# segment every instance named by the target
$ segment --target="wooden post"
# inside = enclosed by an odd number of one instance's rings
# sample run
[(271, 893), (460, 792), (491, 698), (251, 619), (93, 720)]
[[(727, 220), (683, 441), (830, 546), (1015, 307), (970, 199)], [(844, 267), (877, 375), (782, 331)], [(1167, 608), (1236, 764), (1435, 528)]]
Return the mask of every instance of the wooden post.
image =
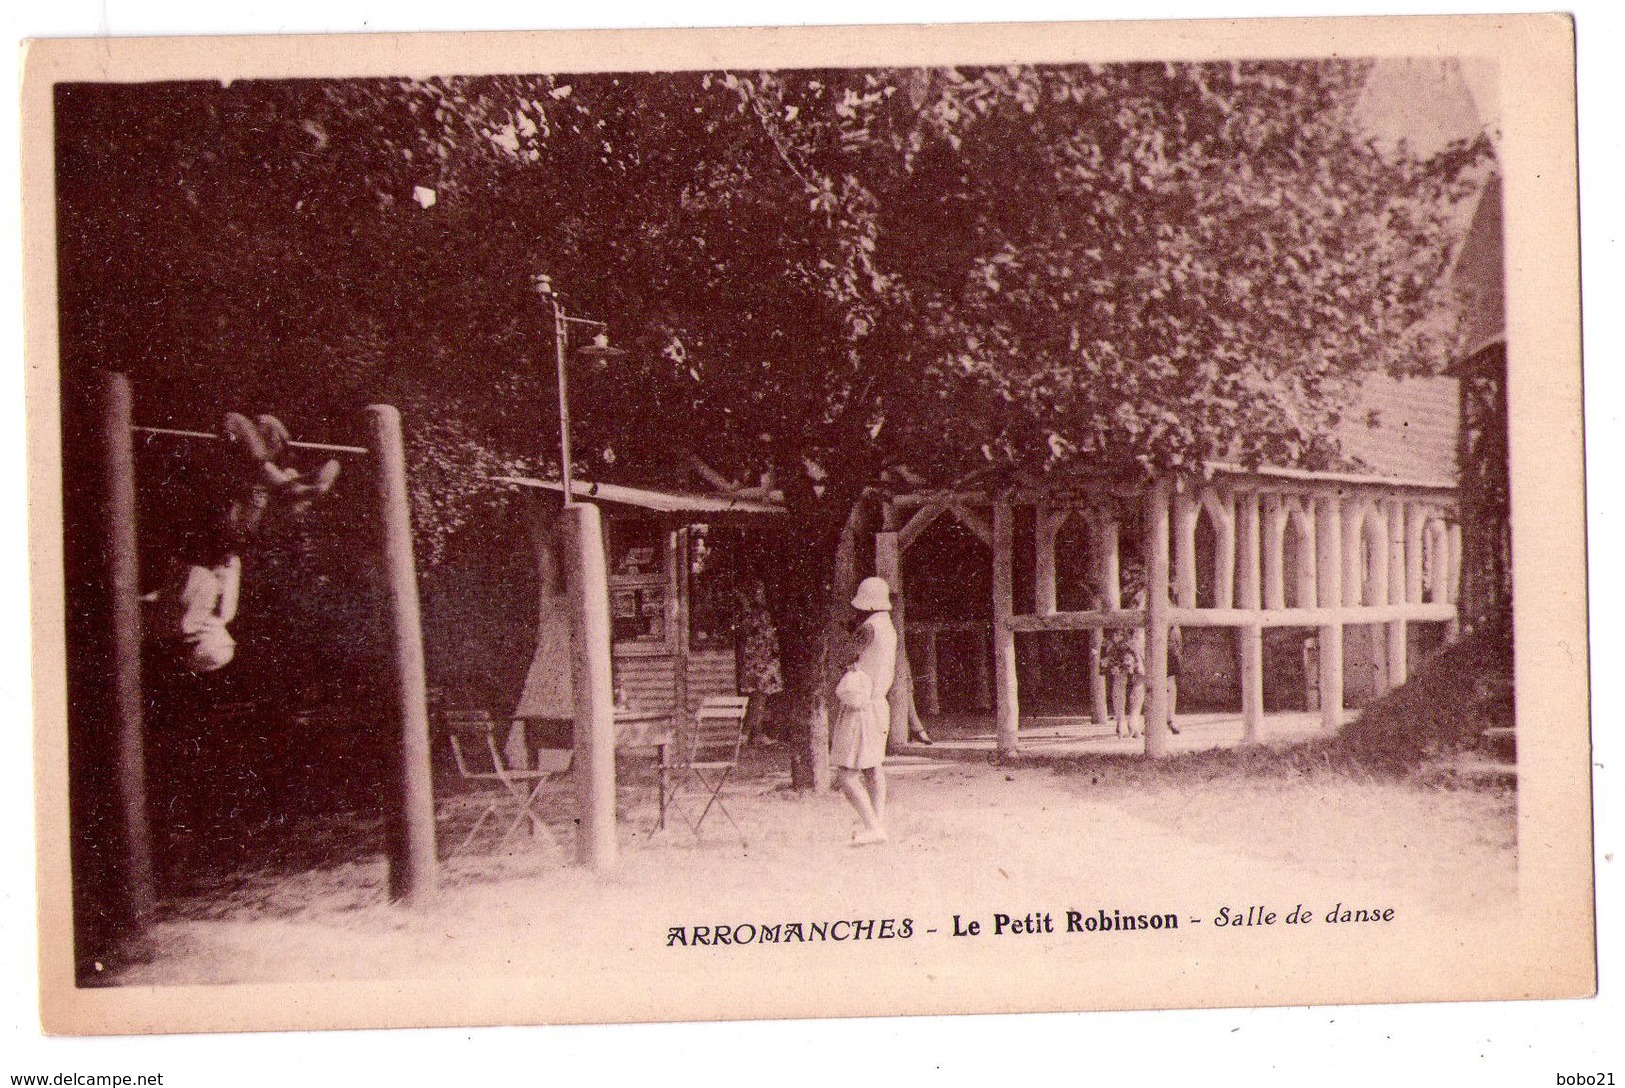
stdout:
[[(1322, 498), (1318, 504), (1318, 541), (1319, 601), (1323, 607), (1338, 608), (1343, 600), (1342, 571), (1342, 499), (1333, 495)], [(1341, 725), (1343, 702), (1343, 628), (1339, 620), (1321, 626), (1319, 630), (1319, 651), (1320, 705), (1323, 728), (1335, 732)]]
[(1267, 609), (1285, 609), (1284, 539), (1289, 513), (1278, 495), (1271, 494), (1264, 497), (1263, 558), (1262, 574), (1263, 582), (1263, 607)]
[(104, 553), (107, 563), (116, 775), (120, 820), (123, 904), (135, 926), (143, 927), (155, 910), (157, 900), (147, 796), (141, 657), (141, 624), (132, 415), (132, 389), (124, 373), (103, 371), (101, 406), (103, 470), (106, 507)]
[[(1391, 498), (1387, 505), (1388, 574), (1386, 603), (1397, 604), (1407, 601), (1407, 556), (1405, 504), (1400, 498)], [(1387, 678), (1390, 688), (1398, 687), (1406, 681), (1408, 672), (1407, 653), (1408, 632), (1406, 620), (1396, 620), (1387, 624)]]
[(1405, 554), (1406, 562), (1405, 599), (1407, 603), (1421, 603), (1423, 599), (1424, 537), (1427, 515), (1425, 507), (1416, 502), (1408, 502), (1405, 509)]
[[(1091, 537), (1096, 580), (1101, 594), (1098, 607), (1112, 609), (1120, 608), (1119, 536), (1120, 532), (1117, 520), (1107, 512), (1099, 511), (1091, 518)], [(1100, 666), (1104, 647), (1104, 632), (1097, 627), (1090, 631), (1090, 686), (1092, 719), (1098, 725), (1111, 721), (1107, 679)]]
[(925, 694), (926, 712), (934, 717), (941, 714), (938, 655), (938, 630), (934, 625), (923, 628), (924, 644), (923, 650), (926, 679)]
[(1317, 512), (1313, 499), (1306, 499), (1303, 504), (1295, 511), (1298, 515), (1294, 522), (1297, 533), (1296, 608), (1315, 607), (1319, 604), (1329, 605), (1336, 602), (1326, 601), (1319, 597)]
[(1147, 588), (1146, 611), (1146, 633), (1145, 754), (1154, 758), (1167, 755), (1170, 745), (1167, 670), (1168, 666), (1170, 565), (1169, 542), (1170, 514), (1169, 507), (1170, 485), (1166, 478), (1158, 481), (1146, 495), (1144, 521)]
[(1056, 569), (1056, 555), (1055, 548), (1057, 533), (1065, 513), (1055, 511), (1048, 503), (1037, 503), (1035, 515), (1035, 611), (1041, 615), (1053, 615), (1057, 608)]
[(615, 821), (615, 734), (610, 645), (610, 628), (607, 577), (600, 512), (596, 505), (572, 502), (561, 508), (561, 523), (568, 596), (571, 610), (571, 671), (576, 752), (574, 769), (578, 794), (578, 861), (599, 871), (614, 868), (618, 860)]
[(892, 617), (898, 640), (894, 681), (888, 697), (890, 728), (887, 745), (888, 751), (894, 753), (908, 741), (910, 724), (909, 713), (912, 703), (912, 671), (907, 650), (906, 606), (902, 594), (901, 554), (898, 532), (882, 531), (875, 534), (875, 568), (877, 576), (883, 578), (891, 589), (893, 606)]
[[(1391, 570), (1389, 531), (1387, 508), (1383, 503), (1374, 500), (1367, 508), (1364, 529), (1365, 538), (1371, 542), (1371, 560), (1367, 574), (1370, 590), (1368, 597), (1371, 603), (1381, 605), (1392, 603), (1389, 595)], [(1379, 695), (1391, 689), (1393, 683), (1388, 668), (1387, 643), (1388, 625), (1376, 624), (1369, 628), (1371, 658), (1378, 682), (1374, 693)]]
[(1449, 522), (1446, 528), (1446, 567), (1445, 600), (1458, 606), (1458, 612), (1447, 622), (1447, 637), (1453, 642), (1460, 634), (1459, 596), (1462, 562), (1462, 531), (1459, 522)]
[[(1251, 624), (1237, 629), (1237, 645), (1244, 731), (1243, 743), (1257, 743), (1263, 738), (1264, 693), (1262, 625)], [(1236, 495), (1236, 544), (1240, 560), (1236, 589), (1237, 603), (1241, 609), (1259, 609), (1261, 600), (1260, 571), (1260, 521), (1259, 496), (1252, 491)]]
[(671, 628), (668, 632), (668, 642), (673, 648), (673, 688), (674, 722), (679, 729), (687, 729), (690, 710), (689, 674), (690, 668), (689, 622), (690, 562), (689, 529), (684, 526), (671, 531), (667, 539), (671, 575), (668, 585), (671, 600), (666, 612)]
[(1173, 592), (1176, 603), (1183, 608), (1196, 607), (1197, 568), (1195, 552), (1195, 535), (1201, 508), (1195, 497), (1187, 492), (1181, 491), (1173, 497), (1173, 526), (1174, 530), (1173, 553)]
[(380, 529), (380, 556), (386, 588), (387, 629), (390, 643), (396, 736), (396, 796), (393, 808), (389, 878), (390, 897), (412, 905), (429, 902), (436, 892), (437, 870), (426, 683), (418, 590), (413, 552), (404, 452), (399, 412), (393, 406), (378, 404), (364, 409), (374, 471), (376, 515)]
[(1019, 701), (1015, 634), (1009, 625), (1013, 610), (1013, 517), (1008, 497), (1001, 495), (994, 501), (992, 536), (993, 564), (992, 588), (993, 604), (993, 633), (995, 688), (995, 719), (998, 751), (1002, 756), (1014, 753), (1018, 747)]
[(1213, 519), (1215, 531), (1214, 580), (1214, 608), (1229, 609), (1234, 603), (1237, 543), (1236, 536), (1236, 494), (1228, 491), (1217, 503), (1218, 513)]

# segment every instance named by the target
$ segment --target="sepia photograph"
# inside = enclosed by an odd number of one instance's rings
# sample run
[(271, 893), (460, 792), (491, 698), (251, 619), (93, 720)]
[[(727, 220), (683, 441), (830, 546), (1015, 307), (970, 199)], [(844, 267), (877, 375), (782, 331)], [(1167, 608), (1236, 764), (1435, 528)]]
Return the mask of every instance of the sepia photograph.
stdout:
[(733, 1019), (1589, 997), (1596, 987), (1586, 640), (1572, 31), (1561, 16), (1186, 24), (1183, 37), (1115, 23), (878, 33), (727, 31), (396, 38), (33, 42), (25, 69), (30, 487), (42, 1016), (49, 1032), (82, 1033)]

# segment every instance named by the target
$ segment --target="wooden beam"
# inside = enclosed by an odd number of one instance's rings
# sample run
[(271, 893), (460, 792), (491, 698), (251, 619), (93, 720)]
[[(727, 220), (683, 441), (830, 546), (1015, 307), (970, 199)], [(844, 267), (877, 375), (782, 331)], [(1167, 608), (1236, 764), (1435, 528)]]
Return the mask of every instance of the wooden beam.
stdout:
[(986, 545), (991, 548), (995, 546), (993, 533), (987, 522), (972, 510), (958, 503), (952, 503), (947, 507), (952, 516)]
[(1012, 630), (1023, 633), (1060, 632), (1110, 628), (1139, 628), (1144, 626), (1146, 619), (1146, 611), (1139, 609), (1112, 611), (1097, 610), (1057, 612), (1046, 615), (1024, 614), (1011, 616), (1008, 623)]
[(992, 535), (993, 567), (992, 585), (995, 692), (995, 719), (998, 751), (1002, 756), (1014, 753), (1018, 748), (1019, 708), (1015, 631), (1012, 625), (1013, 609), (1013, 515), (1009, 502), (1002, 497), (994, 503)]
[(906, 551), (940, 515), (948, 509), (945, 503), (923, 507), (916, 511), (898, 532), (899, 551)]

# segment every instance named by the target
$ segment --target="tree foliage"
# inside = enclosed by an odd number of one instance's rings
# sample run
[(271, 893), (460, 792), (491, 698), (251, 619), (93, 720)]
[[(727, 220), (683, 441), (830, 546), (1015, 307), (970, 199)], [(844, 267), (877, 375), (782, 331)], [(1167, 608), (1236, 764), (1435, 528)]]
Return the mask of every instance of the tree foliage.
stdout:
[(772, 473), (793, 512), (777, 610), (805, 658), (839, 530), (862, 492), (892, 472), (943, 483), (970, 473), (1191, 471), (1213, 456), (1315, 467), (1337, 460), (1330, 438), (1345, 384), (1374, 369), (1428, 371), (1453, 345), (1445, 276), (1456, 206), (1483, 145), (1456, 146), (1430, 159), (1379, 150), (1348, 121), (1366, 69), (1353, 61), (861, 70), (731, 71), (65, 87), (58, 98), (65, 381), (98, 364), (137, 371), (148, 419), (196, 425), (227, 405), (276, 407), (301, 429), (331, 431), (359, 403), (390, 399), (409, 419), (416, 514), (430, 554), (489, 491), (493, 471), (545, 471), (556, 433), (550, 326), (529, 281), (547, 272), (577, 311), (604, 321), (629, 356), (604, 371), (576, 363), (572, 400), (578, 452), (592, 476), (647, 478), (690, 449), (739, 480)]

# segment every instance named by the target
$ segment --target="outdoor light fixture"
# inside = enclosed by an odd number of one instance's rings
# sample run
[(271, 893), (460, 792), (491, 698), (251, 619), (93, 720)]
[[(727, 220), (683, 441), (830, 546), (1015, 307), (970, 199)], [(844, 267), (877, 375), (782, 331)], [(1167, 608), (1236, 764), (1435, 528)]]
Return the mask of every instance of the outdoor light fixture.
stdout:
[(570, 324), (585, 325), (596, 329), (592, 343), (577, 349), (577, 355), (603, 360), (625, 356), (625, 351), (610, 345), (605, 322), (568, 315), (560, 297), (554, 290), (551, 278), (544, 274), (536, 274), (532, 281), (536, 291), (551, 308), (554, 320), (554, 334), (559, 406), (560, 431), (561, 473), (563, 489), (563, 500), (566, 505), (573, 503), (567, 369), (566, 365)]

